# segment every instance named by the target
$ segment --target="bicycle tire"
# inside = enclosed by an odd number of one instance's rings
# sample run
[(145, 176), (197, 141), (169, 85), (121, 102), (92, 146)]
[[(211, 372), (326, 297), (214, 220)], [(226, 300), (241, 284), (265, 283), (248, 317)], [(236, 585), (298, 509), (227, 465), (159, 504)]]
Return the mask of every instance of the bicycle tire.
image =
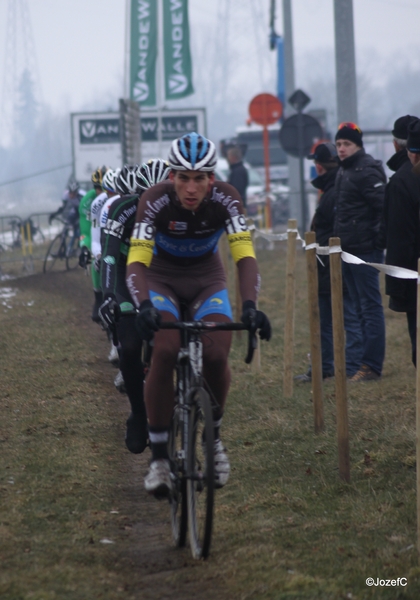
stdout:
[(65, 257), (65, 247), (63, 246), (64, 242), (62, 234), (60, 233), (53, 239), (48, 248), (45, 257), (43, 265), (43, 272), (45, 273), (52, 270), (57, 260), (63, 260)]
[(191, 551), (194, 558), (208, 558), (210, 549), (213, 521), (214, 493), (214, 427), (211, 401), (209, 395), (203, 388), (194, 391), (195, 397), (188, 416), (189, 420), (187, 458), (187, 492), (188, 526)]
[(174, 486), (174, 493), (170, 500), (172, 534), (176, 547), (184, 547), (186, 542), (187, 527), (188, 523), (187, 502), (185, 470), (184, 466), (185, 462), (183, 452), (184, 446), (183, 442), (184, 436), (184, 422), (180, 417), (180, 413), (176, 407), (173, 417), (169, 434), (168, 447), (172, 470), (175, 477)]
[(71, 270), (75, 269), (78, 265), (79, 256), (78, 249), (78, 238), (75, 238), (72, 234), (67, 236), (66, 237), (66, 266), (67, 270)]

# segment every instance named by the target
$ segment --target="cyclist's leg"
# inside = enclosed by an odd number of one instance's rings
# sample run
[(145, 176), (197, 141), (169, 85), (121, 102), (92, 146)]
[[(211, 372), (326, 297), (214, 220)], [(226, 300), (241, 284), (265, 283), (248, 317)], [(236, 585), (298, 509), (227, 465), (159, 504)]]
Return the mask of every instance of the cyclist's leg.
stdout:
[[(212, 333), (207, 333), (202, 336), (203, 346), (203, 374), (218, 405), (216, 409), (216, 413), (222, 414), (230, 384), (230, 370), (228, 364), (228, 357), (230, 349), (232, 337), (232, 331), (220, 331)], [(232, 312), (226, 288), (222, 289), (214, 290), (214, 285), (199, 294), (192, 304), (194, 307), (200, 304), (198, 310), (192, 312), (193, 319), (201, 319), (209, 321), (222, 322), (232, 322)]]
[[(230, 472), (229, 460), (224, 447), (220, 439), (220, 429), (226, 400), (230, 384), (231, 376), (228, 360), (232, 337), (232, 331), (219, 331), (202, 336), (203, 344), (203, 374), (211, 393), (216, 403), (213, 409), (214, 435), (214, 459), (215, 483), (217, 487), (222, 487), (227, 483)], [(232, 322), (232, 313), (226, 288), (215, 292), (213, 287), (205, 291), (194, 301), (193, 306), (200, 302), (200, 308), (193, 315), (194, 319), (200, 319), (218, 322)]]
[(103, 296), (101, 286), (101, 282), (100, 275), (91, 264), (91, 272), (92, 282), (95, 300), (92, 309), (92, 313), (91, 317), (93, 321), (97, 323), (101, 323), (98, 311), (103, 301)]
[[(178, 330), (161, 330), (156, 333), (154, 337), (153, 354), (152, 361), (145, 385), (145, 400), (150, 432), (162, 433), (169, 431), (174, 405), (174, 393), (173, 374), (180, 345), (180, 335)], [(162, 447), (154, 447), (152, 434), (151, 439), (153, 457), (162, 458), (162, 452), (167, 458), (167, 449)], [(162, 311), (162, 321), (176, 321), (175, 317), (171, 312)], [(157, 436), (156, 440), (167, 441), (167, 436)]]
[[(168, 445), (170, 428), (174, 405), (173, 369), (174, 369), (180, 344), (179, 331), (161, 330), (154, 335), (153, 355), (150, 369), (145, 384), (145, 401), (149, 424), (149, 438), (152, 457), (149, 470), (144, 481), (146, 491), (153, 494), (157, 497), (167, 497), (171, 495), (173, 487)], [(163, 320), (175, 320), (174, 314), (162, 312)]]
[(122, 309), (122, 315), (117, 323), (117, 334), (120, 345), (119, 350), (120, 364), (120, 368), (124, 381), (126, 391), (131, 407), (131, 413), (127, 421), (127, 428), (125, 442), (129, 451), (136, 454), (143, 452), (147, 445), (148, 434), (146, 410), (144, 402), (143, 385), (143, 366), (141, 358), (142, 342), (135, 326), (135, 314), (124, 314), (124, 305), (129, 303), (123, 303), (119, 305)]

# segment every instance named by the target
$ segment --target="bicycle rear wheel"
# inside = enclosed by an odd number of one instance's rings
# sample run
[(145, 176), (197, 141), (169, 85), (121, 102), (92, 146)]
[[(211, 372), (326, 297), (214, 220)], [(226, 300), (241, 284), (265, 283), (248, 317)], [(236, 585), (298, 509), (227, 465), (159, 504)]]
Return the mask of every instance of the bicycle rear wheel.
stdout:
[(45, 273), (53, 269), (55, 265), (57, 260), (63, 260), (65, 257), (65, 248), (64, 239), (62, 234), (58, 234), (52, 241), (48, 249), (44, 260), (43, 267), (43, 272)]
[(176, 546), (181, 547), (185, 546), (187, 529), (187, 501), (185, 471), (184, 467), (185, 463), (183, 451), (184, 447), (183, 441), (184, 433), (184, 422), (180, 416), (180, 409), (176, 408), (174, 414), (169, 435), (169, 441), (168, 445), (171, 464), (172, 469), (175, 476), (174, 493), (170, 500), (171, 512), (171, 521), (173, 538)]
[(191, 550), (194, 558), (206, 558), (209, 554), (211, 540), (213, 520), (214, 492), (214, 428), (211, 401), (209, 396), (204, 389), (200, 389), (195, 392), (195, 400), (192, 404), (189, 416), (189, 424), (187, 458), (187, 489), (188, 523)]
[(76, 238), (71, 234), (66, 237), (66, 266), (67, 270), (72, 270), (78, 266), (79, 253), (78, 252), (78, 238)]

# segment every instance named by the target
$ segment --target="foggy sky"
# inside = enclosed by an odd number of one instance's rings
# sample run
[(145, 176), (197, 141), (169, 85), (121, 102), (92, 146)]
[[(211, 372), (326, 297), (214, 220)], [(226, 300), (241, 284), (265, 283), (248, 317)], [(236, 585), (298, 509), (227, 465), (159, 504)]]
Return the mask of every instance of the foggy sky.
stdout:
[[(125, 19), (124, 0), (26, 0), (30, 13), (43, 100), (56, 112), (65, 113), (87, 109), (93, 110), (97, 102), (102, 110), (108, 101), (109, 108), (117, 109), (116, 98), (123, 96)], [(185, 101), (189, 105), (202, 105), (203, 101), (211, 103), (212, 99), (204, 89), (219, 96), (219, 101), (237, 107), (239, 122), (246, 120), (246, 106), (252, 96), (263, 91), (275, 91), (276, 81), (275, 56), (268, 47), (269, 0), (190, 0), (190, 24), (196, 94)], [(355, 32), (358, 63), (358, 71), (369, 70), (372, 80), (381, 83), (386, 73), (382, 65), (398, 61), (420, 66), (420, 42), (417, 25), (420, 21), (420, 0), (354, 0)], [(292, 0), (297, 84), (303, 88), (312, 68), (316, 71), (320, 54), (333, 47), (333, 0)], [(3, 93), (6, 18), (8, 0), (0, 2), (0, 88)], [(220, 66), (220, 72), (214, 76), (213, 61), (219, 59), (221, 49), (227, 53), (227, 62)], [(277, 33), (282, 33), (281, 0), (277, 0)], [(172, 107), (182, 106), (184, 101), (171, 102)], [(223, 77), (228, 77), (229, 83), (223, 83)], [(335, 66), (329, 63), (332, 73)], [(329, 96), (336, 90), (330, 89)]]

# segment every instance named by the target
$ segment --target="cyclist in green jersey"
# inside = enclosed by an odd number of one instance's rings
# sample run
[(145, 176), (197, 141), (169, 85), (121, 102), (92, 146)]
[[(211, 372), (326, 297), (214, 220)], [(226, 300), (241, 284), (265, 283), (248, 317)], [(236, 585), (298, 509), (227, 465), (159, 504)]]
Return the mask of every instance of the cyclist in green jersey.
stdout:
[[(79, 244), (80, 248), (79, 263), (81, 267), (86, 269), (91, 262), (91, 216), (90, 211), (92, 203), (99, 195), (104, 193), (102, 186), (102, 182), (103, 176), (108, 168), (104, 166), (97, 169), (92, 173), (91, 180), (93, 184), (93, 189), (87, 192), (82, 198), (79, 205), (79, 216), (80, 238)], [(102, 296), (100, 276), (93, 268), (91, 271), (92, 281), (95, 299), (92, 312), (92, 319), (96, 322), (100, 322), (98, 314), (98, 309), (102, 302)]]

